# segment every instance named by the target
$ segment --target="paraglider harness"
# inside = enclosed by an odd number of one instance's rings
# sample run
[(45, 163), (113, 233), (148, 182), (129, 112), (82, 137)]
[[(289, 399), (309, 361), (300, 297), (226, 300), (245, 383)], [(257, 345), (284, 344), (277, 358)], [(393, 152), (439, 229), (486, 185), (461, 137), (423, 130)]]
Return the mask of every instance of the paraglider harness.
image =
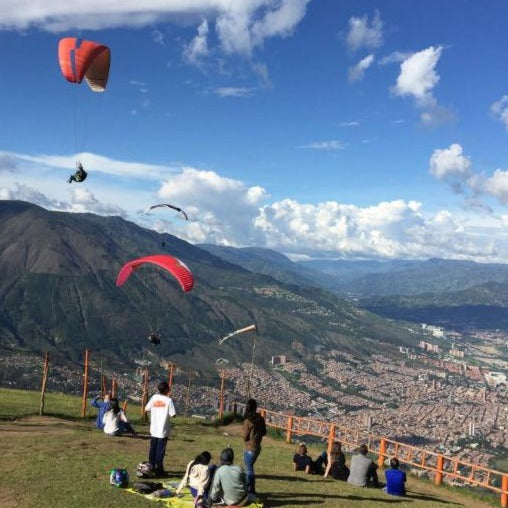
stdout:
[(87, 173), (83, 168), (82, 164), (79, 161), (77, 164), (77, 169), (75, 173), (69, 177), (68, 182), (68, 183), (72, 183), (74, 181), (78, 183), (83, 182), (87, 177)]

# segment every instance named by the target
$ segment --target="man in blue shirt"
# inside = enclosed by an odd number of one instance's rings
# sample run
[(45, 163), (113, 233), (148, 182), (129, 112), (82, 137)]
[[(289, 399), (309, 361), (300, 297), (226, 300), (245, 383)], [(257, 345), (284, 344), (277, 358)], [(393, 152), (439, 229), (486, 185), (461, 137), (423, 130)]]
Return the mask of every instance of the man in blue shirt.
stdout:
[(97, 417), (95, 424), (98, 429), (103, 430), (104, 426), (103, 419), (104, 414), (110, 409), (110, 401), (111, 395), (108, 393), (106, 393), (103, 402), (99, 402), (100, 395), (97, 395), (91, 402), (91, 406), (99, 409)]
[(390, 461), (390, 469), (385, 472), (386, 484), (385, 490), (387, 494), (398, 496), (404, 496), (406, 493), (405, 488), (406, 476), (405, 472), (399, 470), (399, 462), (397, 458), (392, 458)]

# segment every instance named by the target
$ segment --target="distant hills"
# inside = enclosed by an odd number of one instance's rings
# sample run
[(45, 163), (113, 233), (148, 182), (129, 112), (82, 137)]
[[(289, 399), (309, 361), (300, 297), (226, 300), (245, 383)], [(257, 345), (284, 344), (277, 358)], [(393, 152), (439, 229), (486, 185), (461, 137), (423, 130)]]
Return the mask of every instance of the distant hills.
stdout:
[(508, 283), (489, 282), (460, 291), (443, 293), (430, 293), (418, 295), (390, 297), (377, 297), (361, 300), (360, 305), (367, 309), (380, 315), (394, 319), (418, 322), (426, 322), (458, 330), (462, 330), (470, 328), (485, 329), (499, 329), (508, 331)]
[(508, 265), (502, 264), (484, 264), (467, 261), (436, 259), (430, 259), (425, 261), (417, 261), (397, 260), (384, 262), (378, 261), (315, 261), (301, 262), (304, 266), (323, 271), (340, 280), (334, 289), (341, 294), (346, 294), (360, 298), (373, 296), (412, 295), (426, 293), (445, 293), (457, 291), (492, 281), (508, 283)]
[[(218, 338), (239, 327), (256, 322), (259, 327), (258, 361), (266, 361), (271, 355), (288, 353), (306, 360), (318, 346), (359, 352), (379, 349), (375, 341), (410, 345), (419, 339), (403, 327), (357, 308), (322, 288), (307, 286), (291, 270), (287, 270), (287, 284), (269, 275), (255, 273), (172, 236), (145, 229), (121, 218), (48, 211), (32, 204), (16, 201), (0, 201), (0, 347), (32, 351), (50, 350), (64, 354), (73, 361), (81, 361), (83, 348), (100, 352), (108, 361), (128, 365), (139, 359), (148, 358), (154, 361), (163, 358), (201, 370), (212, 370), (218, 357), (229, 359), (235, 365), (250, 358), (252, 340), (242, 336), (218, 347)], [(142, 267), (120, 289), (115, 286), (116, 274), (125, 262), (136, 257), (156, 253), (167, 253), (182, 258), (196, 277), (195, 290), (185, 295), (169, 274), (154, 267)], [(146, 338), (151, 330), (161, 332), (163, 339), (159, 347), (150, 346)], [(270, 253), (275, 271), (284, 262), (276, 253)], [(268, 265), (267, 252), (257, 255)]]

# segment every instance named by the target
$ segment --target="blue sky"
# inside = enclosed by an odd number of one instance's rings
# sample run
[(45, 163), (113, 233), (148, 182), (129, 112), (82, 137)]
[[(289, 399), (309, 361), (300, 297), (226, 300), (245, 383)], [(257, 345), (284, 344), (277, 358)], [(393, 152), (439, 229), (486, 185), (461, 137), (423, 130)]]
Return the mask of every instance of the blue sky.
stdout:
[[(0, 79), (2, 121), (0, 127), (0, 199), (26, 199), (51, 209), (122, 215), (145, 226), (172, 233), (190, 241), (270, 247), (297, 258), (314, 257), (376, 258), (412, 258), (441, 257), (505, 262), (508, 246), (506, 239), (508, 192), (508, 92), (505, 50), (508, 40), (504, 22), (508, 14), (506, 1), (413, 1), (254, 0), (159, 0), (103, 2), (92, 0), (72, 2), (3, 0), (0, 15), (0, 46), (4, 63)], [(106, 93), (94, 95), (85, 85), (70, 85), (61, 75), (57, 60), (57, 40), (68, 35), (105, 43), (112, 51), (112, 65)], [(169, 201), (187, 210), (193, 221), (186, 223), (166, 212), (143, 216), (138, 213), (152, 203)], [(90, 173), (86, 183), (68, 185), (65, 181), (79, 156)]]

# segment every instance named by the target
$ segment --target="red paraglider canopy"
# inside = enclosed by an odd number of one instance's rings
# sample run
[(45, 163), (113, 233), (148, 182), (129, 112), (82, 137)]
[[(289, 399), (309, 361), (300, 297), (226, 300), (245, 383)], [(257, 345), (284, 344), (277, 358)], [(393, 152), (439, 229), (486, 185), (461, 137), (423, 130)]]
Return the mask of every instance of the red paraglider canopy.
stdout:
[(132, 273), (142, 265), (146, 263), (149, 263), (157, 265), (169, 271), (177, 280), (180, 284), (183, 291), (188, 292), (193, 288), (194, 282), (193, 275), (185, 264), (177, 258), (167, 255), (152, 255), (133, 260), (125, 264), (121, 269), (118, 275), (116, 283), (117, 287), (123, 285)]
[(91, 89), (95, 92), (101, 92), (105, 90), (109, 74), (110, 64), (110, 49), (106, 46), (95, 42), (74, 38), (64, 38), (59, 41), (58, 54), (59, 62), (62, 73), (67, 80), (73, 83), (81, 83), (84, 77)]

